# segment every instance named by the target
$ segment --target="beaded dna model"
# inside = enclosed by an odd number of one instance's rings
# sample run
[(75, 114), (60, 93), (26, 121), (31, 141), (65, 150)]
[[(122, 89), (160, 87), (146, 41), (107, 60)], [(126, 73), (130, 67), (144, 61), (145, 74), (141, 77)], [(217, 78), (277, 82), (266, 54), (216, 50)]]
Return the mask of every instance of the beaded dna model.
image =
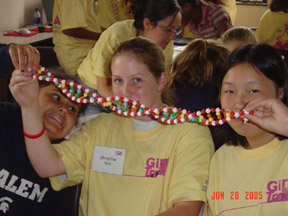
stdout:
[[(117, 97), (103, 97), (99, 96), (96, 92), (89, 89), (79, 84), (72, 81), (68, 81), (59, 79), (53, 76), (54, 75), (43, 67), (39, 66), (36, 72), (33, 76), (34, 79), (41, 80), (54, 83), (57, 87), (61, 89), (63, 93), (71, 100), (78, 103), (85, 103), (98, 104), (104, 107), (108, 107), (113, 111), (121, 115), (126, 116), (132, 117), (141, 116), (150, 116), (156, 120), (160, 121), (166, 124), (176, 124), (186, 122), (191, 122), (202, 123), (211, 126), (221, 125), (233, 119), (241, 118), (242, 115), (247, 114), (253, 114), (253, 110), (250, 113), (245, 111), (235, 112), (218, 108), (211, 108), (204, 109), (200, 111), (195, 112), (191, 112), (184, 109), (173, 107), (175, 108), (168, 107), (151, 109), (137, 101), (129, 100), (131, 99), (115, 96)], [(249, 119), (243, 118), (244, 124)]]

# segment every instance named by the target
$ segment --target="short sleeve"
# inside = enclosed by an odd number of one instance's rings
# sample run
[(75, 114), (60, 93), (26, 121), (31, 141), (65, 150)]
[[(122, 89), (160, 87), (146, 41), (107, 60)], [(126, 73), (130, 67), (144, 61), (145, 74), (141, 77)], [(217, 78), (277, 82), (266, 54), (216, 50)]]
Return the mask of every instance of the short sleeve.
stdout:
[(81, 130), (72, 136), (70, 140), (59, 143), (52, 146), (62, 155), (62, 159), (64, 163), (66, 170), (66, 175), (51, 177), (50, 180), (52, 186), (54, 190), (60, 190), (69, 186), (72, 186), (80, 183), (83, 181), (85, 170), (85, 151), (86, 153), (85, 143), (86, 141), (83, 134), (85, 134), (85, 126)]
[(227, 20), (230, 24), (231, 22), (231, 20), (229, 15), (225, 9), (219, 6), (216, 6), (211, 12), (211, 19), (213, 23), (213, 27), (214, 25), (216, 29), (218, 26), (222, 21)]

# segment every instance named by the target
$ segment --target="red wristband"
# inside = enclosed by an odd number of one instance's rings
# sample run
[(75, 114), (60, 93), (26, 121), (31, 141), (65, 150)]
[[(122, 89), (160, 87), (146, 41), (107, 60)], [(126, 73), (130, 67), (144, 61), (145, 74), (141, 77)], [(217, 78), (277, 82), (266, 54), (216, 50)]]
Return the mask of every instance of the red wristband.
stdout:
[(30, 135), (25, 132), (24, 129), (23, 127), (23, 132), (24, 136), (30, 139), (36, 139), (40, 137), (44, 134), (46, 128), (44, 122), (43, 123), (43, 127), (42, 131), (38, 134), (34, 135)]

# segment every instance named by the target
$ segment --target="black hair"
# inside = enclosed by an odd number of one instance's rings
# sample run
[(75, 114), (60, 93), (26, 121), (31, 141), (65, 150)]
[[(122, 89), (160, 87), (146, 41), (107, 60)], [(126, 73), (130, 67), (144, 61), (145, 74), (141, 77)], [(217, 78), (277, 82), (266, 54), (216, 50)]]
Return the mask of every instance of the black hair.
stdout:
[[(56, 77), (59, 79), (63, 80), (67, 80), (72, 81), (75, 83), (77, 83), (77, 80), (74, 78), (66, 74), (66, 73), (63, 68), (56, 66), (58, 67), (54, 66), (56, 67), (47, 67), (46, 69), (50, 72)], [(46, 86), (53, 85), (55, 84), (50, 82), (38, 80), (39, 86), (39, 88), (42, 88)], [(81, 104), (81, 106), (78, 113), (78, 118), (80, 114), (84, 114), (87, 107), (87, 104)], [(67, 96), (63, 94), (61, 90), (60, 93), (64, 95), (65, 97)], [(78, 103), (74, 102), (72, 102), (76, 104)]]
[(286, 0), (272, 0), (272, 2), (270, 4), (270, 10), (274, 12), (281, 12), (279, 11), (286, 13), (288, 13), (288, 1)]
[(144, 30), (143, 22), (144, 18), (148, 18), (154, 26), (156, 26), (158, 21), (160, 21), (174, 14), (175, 14), (174, 20), (177, 14), (180, 10), (180, 8), (176, 0), (135, 0), (133, 6), (134, 21), (134, 25), (137, 30)]
[[(288, 73), (287, 68), (282, 58), (274, 48), (267, 44), (263, 44), (251, 45), (246, 45), (236, 50), (229, 56), (227, 60), (224, 64), (219, 76), (219, 82), (218, 84), (221, 90), (222, 82), (225, 76), (230, 69), (234, 66), (243, 63), (250, 63), (254, 67), (258, 69), (263, 75), (275, 83), (278, 88), (283, 88), (283, 96), (281, 100), (285, 105), (288, 105), (288, 98), (287, 94), (288, 80), (287, 81)], [(239, 145), (246, 147), (248, 144), (246, 137), (242, 136), (238, 134), (231, 128), (229, 124), (224, 125), (220, 126), (213, 132), (221, 139), (222, 143), (225, 143), (233, 145)], [(277, 135), (280, 140), (287, 139), (287, 137)]]

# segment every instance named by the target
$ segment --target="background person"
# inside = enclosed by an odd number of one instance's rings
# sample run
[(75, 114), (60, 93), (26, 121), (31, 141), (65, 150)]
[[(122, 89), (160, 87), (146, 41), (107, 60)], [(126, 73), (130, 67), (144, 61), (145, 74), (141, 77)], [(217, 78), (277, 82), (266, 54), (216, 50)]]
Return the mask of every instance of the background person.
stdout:
[(269, 7), (262, 16), (257, 27), (256, 34), (257, 37), (260, 42), (269, 44), (270, 45), (277, 49), (284, 50), (288, 50), (288, 1), (286, 0), (272, 0)]
[(116, 23), (105, 31), (101, 36), (92, 50), (88, 54), (78, 69), (78, 76), (82, 82), (92, 88), (97, 90), (100, 95), (106, 97), (111, 95), (111, 77), (109, 74), (109, 68), (108, 63), (113, 53), (122, 42), (140, 36), (147, 38), (157, 43), (162, 48), (165, 59), (166, 71), (169, 71), (172, 63), (173, 49), (173, 41), (176, 37), (177, 30), (180, 25), (180, 10), (176, 0), (161, 0), (157, 1), (151, 0), (139, 0), (134, 3), (133, 10), (134, 20), (129, 20)]
[(205, 1), (197, 0), (177, 0), (182, 9), (181, 11), (182, 19), (181, 24), (181, 28), (183, 33), (183, 37), (188, 38), (217, 39), (226, 31), (231, 27), (231, 22), (230, 17), (226, 10), (222, 6), (224, 4), (222, 0), (209, 0)]
[(53, 36), (54, 50), (57, 56), (60, 65), (68, 75), (75, 76), (77, 72), (77, 69), (87, 54), (93, 47), (95, 43), (99, 38), (101, 33), (101, 29), (97, 21), (96, 16), (96, 9), (95, 0), (54, 0), (53, 17)]
[(231, 52), (235, 51), (238, 48), (245, 45), (249, 44), (253, 44), (253, 45), (257, 44), (257, 39), (253, 31), (251, 30), (247, 27), (241, 26), (236, 26), (238, 27), (233, 27), (227, 30), (221, 37), (221, 39), (224, 44), (228, 49)]

